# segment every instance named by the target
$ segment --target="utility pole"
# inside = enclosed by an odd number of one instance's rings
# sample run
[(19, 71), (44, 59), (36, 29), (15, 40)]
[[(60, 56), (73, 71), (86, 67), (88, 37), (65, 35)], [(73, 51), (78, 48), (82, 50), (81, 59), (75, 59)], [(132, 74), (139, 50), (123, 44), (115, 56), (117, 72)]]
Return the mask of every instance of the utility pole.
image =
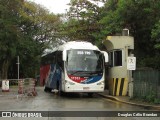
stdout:
[(19, 56), (18, 55), (17, 60), (18, 72), (18, 81), (19, 79), (19, 63), (20, 65), (19, 60)]

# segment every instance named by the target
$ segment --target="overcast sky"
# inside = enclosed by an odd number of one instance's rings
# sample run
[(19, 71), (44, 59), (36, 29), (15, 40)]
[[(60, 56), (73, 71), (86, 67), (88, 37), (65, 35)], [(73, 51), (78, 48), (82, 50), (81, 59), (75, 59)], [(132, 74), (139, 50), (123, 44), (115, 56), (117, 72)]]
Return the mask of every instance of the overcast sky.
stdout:
[(68, 10), (69, 8), (69, 6), (65, 4), (67, 4), (71, 1), (69, 0), (27, 0), (29, 1), (36, 2), (34, 3), (40, 4), (44, 6), (48, 9), (50, 10), (48, 11), (55, 13), (55, 14), (60, 13), (65, 13), (67, 8)]

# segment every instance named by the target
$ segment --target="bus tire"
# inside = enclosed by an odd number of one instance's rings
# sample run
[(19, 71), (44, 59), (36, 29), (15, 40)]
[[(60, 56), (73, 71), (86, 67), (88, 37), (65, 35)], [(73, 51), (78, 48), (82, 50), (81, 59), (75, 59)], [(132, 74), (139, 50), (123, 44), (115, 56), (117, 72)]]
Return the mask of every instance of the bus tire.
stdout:
[(61, 96), (62, 95), (62, 91), (60, 89), (58, 92), (59, 96)]
[(44, 91), (47, 92), (51, 92), (51, 89), (45, 86)]
[(89, 97), (93, 97), (93, 93), (88, 93), (88, 95)]
[(62, 93), (60, 84), (59, 83), (58, 89), (58, 93), (61, 97)]

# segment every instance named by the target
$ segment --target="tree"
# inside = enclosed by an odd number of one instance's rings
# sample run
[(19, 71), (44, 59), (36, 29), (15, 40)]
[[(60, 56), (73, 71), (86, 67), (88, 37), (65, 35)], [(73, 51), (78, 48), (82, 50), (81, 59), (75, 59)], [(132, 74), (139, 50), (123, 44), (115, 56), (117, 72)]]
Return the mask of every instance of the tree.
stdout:
[[(31, 2), (26, 2), (23, 7), (21, 13), (21, 31), (23, 34), (23, 36), (26, 36), (24, 41), (21, 44), (19, 49), (24, 51), (22, 55), (22, 52), (18, 53), (21, 54), (22, 58), (23, 58), (21, 62), (22, 62), (24, 67), (22, 69), (28, 74), (26, 74), (22, 76), (27, 76), (28, 75), (33, 76), (35, 72), (40, 70), (38, 69), (37, 69), (40, 63), (40, 58), (45, 48), (49, 47), (50, 42), (52, 41), (52, 42), (57, 40), (59, 36), (57, 36), (58, 30), (61, 23), (60, 17), (56, 15), (52, 14), (49, 13), (48, 10), (45, 9), (41, 6)], [(27, 70), (26, 68), (25, 66), (27, 66)]]
[[(155, 36), (156, 32), (158, 29), (158, 21), (160, 17), (159, 14), (159, 8), (160, 2), (156, 0), (108, 0), (105, 5), (103, 9), (104, 12), (101, 14), (101, 18), (100, 23), (102, 27), (100, 33), (101, 33), (100, 37), (102, 38), (108, 35), (116, 35), (116, 33), (121, 33), (121, 32), (123, 28), (128, 28), (130, 31), (130, 35), (134, 36), (135, 44), (135, 54), (138, 60), (138, 66), (142, 66), (155, 67), (157, 63), (157, 62), (154, 61), (158, 59), (156, 58), (157, 54), (157, 50), (154, 48), (155, 42), (156, 41), (151, 38), (151, 33), (152, 31), (152, 36)], [(152, 29), (155, 28), (154, 30)]]
[(160, 21), (158, 21), (155, 25), (154, 29), (152, 29), (152, 39), (156, 42), (155, 47), (156, 49), (160, 49)]
[(41, 6), (31, 2), (15, 0), (6, 0), (8, 1), (1, 0), (0, 3), (0, 18), (1, 16), (0, 23), (1, 27), (0, 32), (0, 62), (1, 60), (0, 66), (2, 69), (0, 70), (2, 75), (2, 79), (6, 79), (8, 75), (7, 76), (8, 70), (15, 73), (15, 68), (16, 60), (17, 56), (19, 56), (21, 65), (20, 66), (20, 71), (23, 77), (33, 77), (39, 65), (40, 59), (40, 57), (46, 47), (48, 47), (49, 42), (52, 41), (56, 40), (56, 35), (58, 31), (58, 27), (61, 22), (60, 17), (53, 14), (49, 14), (48, 10), (45, 9)]
[(99, 27), (97, 23), (98, 20), (99, 22), (99, 17), (100, 7), (95, 3), (97, 2), (98, 4), (98, 0), (72, 0), (69, 5), (70, 5), (70, 9), (67, 13), (68, 19), (66, 23), (64, 23), (64, 27), (68, 30), (66, 33), (70, 39), (71, 40), (82, 40), (89, 41), (93, 43), (95, 42), (95, 38), (93, 34), (93, 33), (98, 32), (100, 28)]
[(14, 0), (10, 0), (4, 1), (5, 0), (0, 0), (0, 22), (1, 26), (0, 33), (0, 60), (2, 64), (0, 66), (2, 68), (1, 70), (2, 78), (5, 79), (7, 78), (7, 71), (12, 58), (15, 56), (16, 52), (16, 45), (19, 41), (20, 39), (19, 34), (19, 30), (17, 22), (18, 14), (18, 8), (21, 7), (23, 1)]
[(66, 33), (69, 37), (71, 40), (79, 39), (93, 42), (94, 44), (101, 45), (102, 41), (109, 35), (121, 35), (122, 29), (127, 28), (130, 30), (130, 35), (134, 36), (135, 44), (135, 49), (134, 53), (137, 58), (138, 63), (138, 67), (144, 66), (142, 67), (151, 67), (160, 69), (159, 63), (160, 59), (156, 57), (159, 56), (159, 49), (160, 44), (159, 40), (160, 34), (159, 30), (160, 28), (160, 24), (159, 20), (160, 16), (160, 1), (156, 0), (106, 0), (102, 2), (105, 2), (104, 6), (100, 7), (95, 4), (93, 4), (93, 0), (87, 1), (89, 0), (72, 0), (70, 4), (70, 9), (68, 13), (68, 17), (69, 17), (68, 21), (64, 24), (68, 31)]

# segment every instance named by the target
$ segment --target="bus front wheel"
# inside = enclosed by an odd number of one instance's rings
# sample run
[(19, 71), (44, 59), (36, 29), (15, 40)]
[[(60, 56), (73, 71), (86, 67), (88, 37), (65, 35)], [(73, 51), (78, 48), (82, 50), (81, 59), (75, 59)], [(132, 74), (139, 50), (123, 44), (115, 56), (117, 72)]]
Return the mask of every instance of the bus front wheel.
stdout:
[(45, 92), (51, 92), (51, 89), (45, 86), (44, 89)]
[(88, 95), (89, 97), (93, 97), (93, 93), (88, 93)]

